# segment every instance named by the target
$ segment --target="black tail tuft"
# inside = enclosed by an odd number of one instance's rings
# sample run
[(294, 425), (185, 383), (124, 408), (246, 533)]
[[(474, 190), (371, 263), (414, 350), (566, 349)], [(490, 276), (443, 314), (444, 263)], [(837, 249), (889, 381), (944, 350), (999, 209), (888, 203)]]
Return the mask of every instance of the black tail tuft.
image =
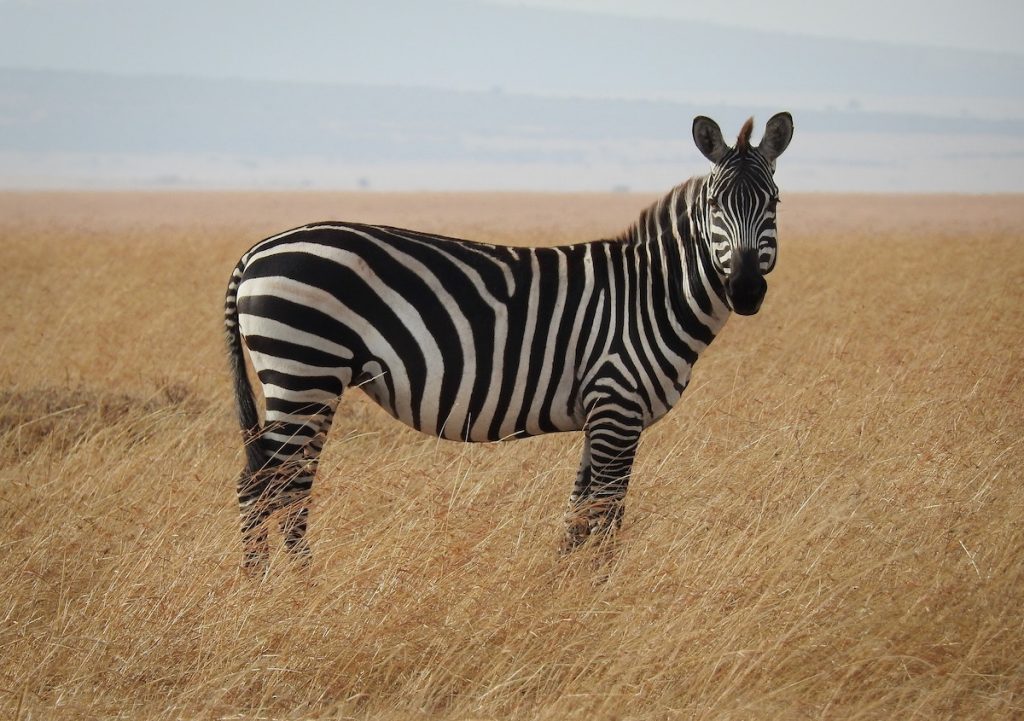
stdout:
[(266, 462), (258, 443), (261, 429), (258, 412), (252, 388), (247, 373), (238, 320), (237, 299), (237, 291), (242, 275), (244, 264), (244, 257), (235, 268), (230, 279), (225, 301), (225, 327), (230, 367), (233, 376), (236, 406), (242, 433), (247, 462), (247, 469), (250, 475), (260, 470)]

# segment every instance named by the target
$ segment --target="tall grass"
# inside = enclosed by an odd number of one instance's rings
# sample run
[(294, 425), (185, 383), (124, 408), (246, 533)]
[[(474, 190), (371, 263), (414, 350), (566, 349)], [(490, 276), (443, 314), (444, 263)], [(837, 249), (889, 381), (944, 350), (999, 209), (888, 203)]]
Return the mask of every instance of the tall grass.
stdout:
[(556, 557), (562, 512), (582, 445), (575, 433), (491, 446), (434, 441), (401, 426), (355, 392), (344, 398), (321, 467), (311, 528), (315, 559), (307, 570), (275, 556), (267, 579), (242, 576), (233, 483), (242, 463), (222, 348), (221, 297), (234, 260), (253, 240), (293, 224), (331, 217), (378, 221), (509, 243), (560, 243), (616, 233), (650, 200), (634, 196), (115, 194), (0, 194), (0, 288), (6, 303), (0, 332), (0, 712), (9, 718), (738, 719), (1011, 718), (1024, 714), (1024, 301), (1024, 204), (1017, 198), (787, 196), (781, 212), (781, 255), (761, 314), (733, 320), (699, 364), (681, 406), (645, 434), (630, 491), (625, 527), (610, 557), (586, 550), (566, 560)]

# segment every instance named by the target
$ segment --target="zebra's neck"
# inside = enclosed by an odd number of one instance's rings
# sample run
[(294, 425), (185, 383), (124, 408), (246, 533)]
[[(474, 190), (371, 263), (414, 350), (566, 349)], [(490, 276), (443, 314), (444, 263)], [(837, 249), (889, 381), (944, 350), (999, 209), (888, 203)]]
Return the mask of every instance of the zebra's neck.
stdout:
[(704, 191), (707, 175), (689, 179), (643, 211), (635, 224), (621, 237), (621, 241), (649, 259), (652, 272), (648, 274), (651, 296), (663, 302), (675, 335), (700, 351), (713, 340), (731, 313), (725, 301), (724, 281), (713, 268), (708, 240), (703, 235)]

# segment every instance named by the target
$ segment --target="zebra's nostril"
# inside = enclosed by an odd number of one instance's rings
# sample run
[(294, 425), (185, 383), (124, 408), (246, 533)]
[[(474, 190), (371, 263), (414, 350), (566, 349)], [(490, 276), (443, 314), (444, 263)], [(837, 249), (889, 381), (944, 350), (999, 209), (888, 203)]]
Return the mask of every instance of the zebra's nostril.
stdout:
[(760, 275), (741, 275), (730, 280), (729, 287), (730, 293), (735, 296), (752, 296), (763, 295), (767, 288), (767, 281)]

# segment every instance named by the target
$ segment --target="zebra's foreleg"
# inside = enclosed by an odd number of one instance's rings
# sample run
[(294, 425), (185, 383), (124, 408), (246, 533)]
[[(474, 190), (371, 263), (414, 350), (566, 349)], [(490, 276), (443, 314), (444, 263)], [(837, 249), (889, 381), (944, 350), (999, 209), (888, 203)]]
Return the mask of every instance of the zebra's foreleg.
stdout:
[(589, 535), (590, 531), (589, 521), (586, 514), (581, 510), (581, 499), (587, 497), (590, 491), (592, 475), (592, 471), (589, 434), (585, 439), (579, 470), (570, 495), (565, 517), (565, 532), (561, 548), (561, 554), (568, 553), (583, 543)]
[(564, 554), (585, 543), (590, 536), (609, 537), (620, 528), (625, 509), (624, 500), (642, 427), (623, 422), (621, 415), (603, 420), (599, 417), (593, 418), (588, 426), (581, 466), (570, 497), (565, 536), (562, 548)]

